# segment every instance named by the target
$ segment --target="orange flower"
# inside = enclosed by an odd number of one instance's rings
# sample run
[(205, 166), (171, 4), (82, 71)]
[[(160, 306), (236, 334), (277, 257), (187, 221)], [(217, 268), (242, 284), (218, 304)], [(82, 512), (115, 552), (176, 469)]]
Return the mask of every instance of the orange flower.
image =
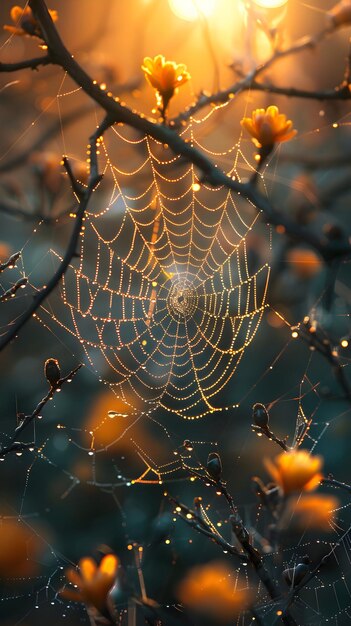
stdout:
[(66, 599), (80, 602), (95, 607), (99, 612), (103, 612), (107, 605), (108, 598), (109, 594), (115, 583), (116, 576), (118, 565), (118, 560), (116, 556), (111, 553), (103, 557), (99, 566), (90, 557), (82, 558), (79, 562), (80, 574), (74, 569), (67, 569), (66, 574), (69, 581), (79, 589), (75, 590), (65, 588), (59, 594)]
[(208, 616), (220, 621), (226, 621), (234, 618), (247, 608), (251, 598), (251, 591), (243, 585), (241, 589), (242, 581), (237, 581), (236, 577), (226, 564), (219, 561), (215, 561), (207, 564), (194, 567), (181, 582), (177, 591), (177, 596), (184, 605), (197, 612)]
[(320, 471), (323, 464), (323, 459), (319, 456), (312, 456), (305, 450), (293, 450), (282, 453), (275, 458), (274, 462), (268, 459), (265, 460), (266, 467), (273, 479), (281, 488), (285, 494), (303, 490), (312, 490), (317, 487), (322, 477)]
[[(4, 29), (10, 32), (11, 34), (19, 36), (34, 36), (42, 38), (40, 26), (34, 16), (30, 7), (26, 6), (25, 8), (16, 5), (11, 8), (10, 14), (11, 18), (15, 25), (16, 26), (8, 25), (4, 25)], [(54, 10), (48, 10), (53, 21), (56, 22), (58, 18), (58, 13)]]
[(308, 279), (318, 274), (322, 266), (322, 261), (318, 255), (312, 250), (305, 248), (296, 248), (288, 251), (287, 256), (287, 260), (290, 265), (292, 270), (299, 278)]
[(157, 55), (153, 59), (145, 56), (142, 67), (146, 79), (152, 87), (156, 90), (157, 94), (158, 104), (162, 106), (163, 113), (165, 111), (170, 100), (177, 91), (177, 89), (188, 81), (191, 77), (184, 64), (178, 64), (172, 61), (167, 61), (163, 55)]
[(334, 28), (342, 26), (351, 24), (351, 0), (342, 0), (334, 6), (331, 10), (327, 12), (327, 17), (331, 20), (331, 24)]
[(339, 501), (335, 496), (321, 495), (303, 495), (298, 500), (292, 499), (289, 501), (286, 513), (286, 516), (289, 521), (289, 527), (292, 525), (301, 531), (310, 530), (319, 530), (325, 532), (329, 532), (333, 530), (333, 523), (335, 519), (335, 511), (339, 506)]
[(287, 119), (285, 115), (280, 113), (278, 107), (274, 106), (270, 106), (266, 109), (257, 109), (253, 111), (251, 118), (246, 117), (241, 120), (241, 124), (246, 131), (251, 135), (256, 146), (260, 148), (265, 147), (271, 147), (276, 143), (287, 141), (293, 138), (298, 133), (293, 128), (293, 122)]

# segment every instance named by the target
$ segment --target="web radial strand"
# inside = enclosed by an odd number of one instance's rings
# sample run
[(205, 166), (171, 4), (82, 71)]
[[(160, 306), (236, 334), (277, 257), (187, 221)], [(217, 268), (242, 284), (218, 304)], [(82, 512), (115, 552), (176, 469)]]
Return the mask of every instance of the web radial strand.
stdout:
[[(63, 281), (61, 295), (65, 311), (53, 312), (54, 318), (74, 337), (78, 339), (90, 364), (118, 395), (130, 398), (132, 393), (144, 410), (160, 407), (186, 418), (194, 419), (223, 408), (223, 391), (256, 333), (264, 311), (269, 270), (268, 265), (260, 266), (250, 240), (252, 229), (258, 217), (255, 209), (224, 188), (214, 189), (198, 183), (194, 167), (173, 154), (168, 148), (149, 138), (135, 140), (117, 127), (102, 146), (105, 174), (113, 184), (108, 204), (100, 208), (97, 201), (85, 220), (79, 265), (71, 266)], [(132, 164), (130, 171), (123, 170), (121, 156), (132, 148), (131, 154), (123, 162)], [(231, 172), (239, 176), (232, 163), (232, 148), (221, 156), (230, 160)], [(183, 135), (191, 143), (195, 143), (192, 126)]]

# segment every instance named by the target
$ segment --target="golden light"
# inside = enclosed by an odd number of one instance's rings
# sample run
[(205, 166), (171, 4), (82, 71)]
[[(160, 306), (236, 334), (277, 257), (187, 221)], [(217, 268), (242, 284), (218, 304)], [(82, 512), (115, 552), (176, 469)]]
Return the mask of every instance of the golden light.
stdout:
[(193, 21), (197, 19), (202, 16), (209, 17), (213, 12), (215, 8), (215, 0), (169, 0), (169, 5), (173, 13), (178, 17), (185, 20), (189, 21)]
[[(252, 0), (250, 5), (258, 19), (262, 19), (266, 25), (270, 28), (275, 28), (286, 18), (288, 4), (288, 0)], [(261, 35), (263, 34), (261, 31)]]
[(257, 7), (269, 9), (274, 9), (282, 7), (288, 3), (288, 0), (253, 0), (253, 4), (257, 6)]

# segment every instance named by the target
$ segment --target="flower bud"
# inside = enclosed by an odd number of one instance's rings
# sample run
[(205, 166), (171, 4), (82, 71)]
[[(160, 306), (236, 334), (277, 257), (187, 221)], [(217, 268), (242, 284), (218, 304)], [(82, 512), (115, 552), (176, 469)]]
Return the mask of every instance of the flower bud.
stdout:
[(331, 10), (327, 12), (327, 16), (330, 21), (333, 28), (336, 28), (342, 26), (351, 25), (351, 0), (342, 0), (334, 6)]
[(49, 384), (52, 388), (55, 388), (60, 380), (61, 374), (58, 360), (51, 358), (46, 360), (44, 367), (44, 373), (47, 380)]
[(297, 564), (294, 568), (289, 568), (283, 571), (283, 576), (285, 581), (288, 585), (297, 586), (301, 582), (308, 572), (309, 570), (308, 564), (304, 562)]
[(215, 481), (219, 481), (221, 477), (222, 473), (222, 464), (221, 459), (218, 453), (214, 452), (213, 452), (208, 455), (207, 464), (207, 469), (208, 473)]
[(268, 427), (269, 419), (269, 414), (266, 408), (263, 404), (259, 403), (256, 403), (253, 407), (253, 421), (255, 425), (262, 428), (266, 428)]
[(183, 445), (186, 450), (190, 452), (193, 451), (193, 446), (191, 442), (189, 441), (191, 440), (184, 440)]

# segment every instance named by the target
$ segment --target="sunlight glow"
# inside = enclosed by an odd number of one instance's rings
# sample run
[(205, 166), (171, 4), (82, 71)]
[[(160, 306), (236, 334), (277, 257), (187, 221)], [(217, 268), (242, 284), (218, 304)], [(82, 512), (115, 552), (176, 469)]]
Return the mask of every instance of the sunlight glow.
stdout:
[(282, 7), (288, 3), (288, 0), (253, 0), (253, 4), (261, 8), (273, 9)]
[(169, 5), (174, 14), (178, 17), (185, 20), (189, 21), (193, 21), (197, 19), (202, 16), (209, 17), (213, 13), (215, 6), (215, 0), (169, 0)]

